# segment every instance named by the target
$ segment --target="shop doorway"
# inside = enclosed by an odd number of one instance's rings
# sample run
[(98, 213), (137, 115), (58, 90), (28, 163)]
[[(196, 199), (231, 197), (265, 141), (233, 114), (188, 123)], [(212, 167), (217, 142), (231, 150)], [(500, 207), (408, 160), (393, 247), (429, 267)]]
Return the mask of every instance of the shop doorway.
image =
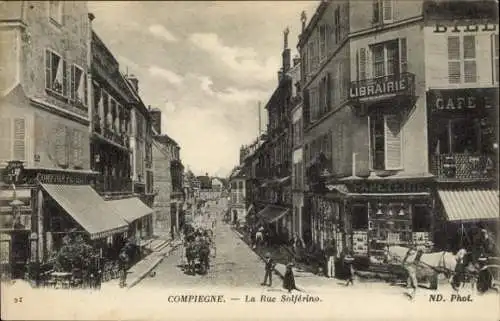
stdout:
[(12, 233), (12, 250), (11, 254), (12, 264), (12, 278), (15, 279), (24, 278), (26, 270), (26, 264), (28, 263), (30, 256), (30, 252), (29, 231), (20, 231)]

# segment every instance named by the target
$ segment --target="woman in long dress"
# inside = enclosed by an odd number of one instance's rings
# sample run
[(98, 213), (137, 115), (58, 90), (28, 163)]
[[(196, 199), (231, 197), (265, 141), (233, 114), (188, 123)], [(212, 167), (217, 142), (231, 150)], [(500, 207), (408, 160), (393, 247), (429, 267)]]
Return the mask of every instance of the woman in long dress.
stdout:
[(295, 281), (293, 271), (293, 264), (294, 263), (290, 262), (286, 265), (286, 271), (284, 277), (284, 282), (283, 284), (284, 288), (290, 292), (295, 289), (297, 289), (295, 283)]

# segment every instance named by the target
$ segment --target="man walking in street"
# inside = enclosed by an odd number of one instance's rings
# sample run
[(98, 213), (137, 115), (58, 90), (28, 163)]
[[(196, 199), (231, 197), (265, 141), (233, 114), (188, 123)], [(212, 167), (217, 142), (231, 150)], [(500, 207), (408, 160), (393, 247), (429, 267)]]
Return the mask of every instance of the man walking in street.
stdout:
[(129, 259), (129, 257), (127, 253), (128, 247), (124, 246), (120, 252), (119, 257), (120, 278), (119, 286), (122, 288), (126, 286), (127, 270)]
[(337, 253), (336, 252), (336, 247), (335, 240), (331, 239), (326, 248), (325, 253), (327, 258), (326, 259), (327, 265), (326, 276), (330, 278), (336, 277), (335, 276), (335, 258)]
[(261, 285), (265, 286), (266, 284), (267, 286), (267, 281), (269, 278), (269, 286), (272, 286), (272, 275), (275, 265), (274, 261), (271, 257), (270, 253), (266, 253), (265, 258), (265, 275), (263, 283)]

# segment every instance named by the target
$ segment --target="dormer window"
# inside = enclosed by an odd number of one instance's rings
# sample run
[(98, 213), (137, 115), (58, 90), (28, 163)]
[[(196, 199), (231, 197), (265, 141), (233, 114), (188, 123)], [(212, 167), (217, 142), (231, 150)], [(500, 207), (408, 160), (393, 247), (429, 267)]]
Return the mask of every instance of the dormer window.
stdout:
[(373, 23), (376, 24), (388, 23), (392, 22), (393, 18), (393, 1), (391, 0), (373, 0)]

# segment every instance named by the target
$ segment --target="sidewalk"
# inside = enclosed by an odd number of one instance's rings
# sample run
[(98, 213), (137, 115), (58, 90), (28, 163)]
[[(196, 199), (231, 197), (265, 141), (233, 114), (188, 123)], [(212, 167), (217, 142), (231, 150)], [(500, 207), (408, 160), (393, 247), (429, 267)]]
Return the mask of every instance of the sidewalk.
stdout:
[[(179, 239), (174, 240), (158, 240), (150, 245), (153, 252), (140, 261), (130, 268), (127, 272), (127, 290), (133, 287), (136, 285), (145, 277), (167, 256), (181, 244)], [(115, 279), (101, 284), (101, 289), (111, 288), (115, 288), (119, 287), (119, 279)]]

